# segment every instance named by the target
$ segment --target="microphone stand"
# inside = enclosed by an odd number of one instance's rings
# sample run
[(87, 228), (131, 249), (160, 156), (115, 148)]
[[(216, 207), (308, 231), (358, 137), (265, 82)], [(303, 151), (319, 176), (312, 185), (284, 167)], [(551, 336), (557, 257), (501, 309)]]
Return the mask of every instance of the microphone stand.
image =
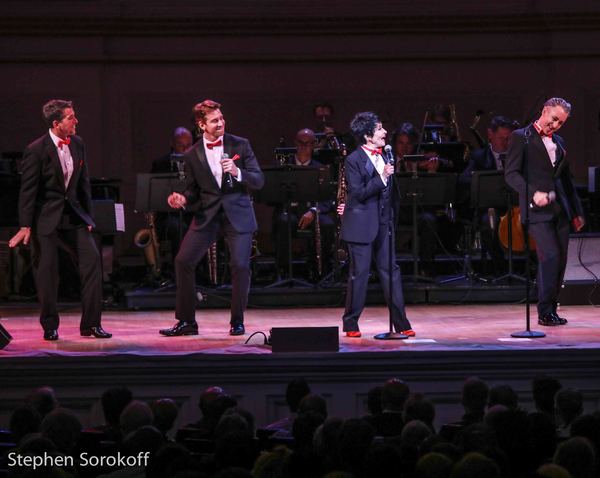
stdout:
[[(523, 226), (525, 245), (526, 262), (525, 267), (525, 279), (526, 301), (526, 330), (511, 333), (511, 337), (518, 338), (541, 338), (547, 336), (544, 332), (530, 330), (530, 259), (529, 236), (529, 208), (526, 204), (525, 217), (525, 221)], [(531, 134), (530, 128), (528, 126), (525, 130), (524, 155), (523, 153), (525, 188), (525, 197), (527, 202), (529, 198), (529, 181), (528, 160), (529, 162), (528, 151), (529, 141)]]
[[(374, 338), (380, 340), (396, 340), (407, 339), (408, 336), (394, 331), (393, 324), (393, 283), (392, 278), (394, 262), (394, 250), (395, 246), (394, 235), (394, 227), (393, 180), (393, 173), (388, 178), (388, 182), (387, 186), (389, 195), (388, 200), (390, 207), (390, 216), (388, 219), (388, 298), (389, 324), (389, 331), (375, 335)], [(386, 148), (387, 163), (394, 165), (394, 157), (390, 154), (391, 150)]]

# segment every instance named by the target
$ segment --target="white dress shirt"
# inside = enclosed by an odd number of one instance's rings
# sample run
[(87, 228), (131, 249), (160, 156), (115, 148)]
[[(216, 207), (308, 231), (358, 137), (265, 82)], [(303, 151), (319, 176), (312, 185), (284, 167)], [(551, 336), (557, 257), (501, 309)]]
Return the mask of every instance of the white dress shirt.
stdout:
[(73, 173), (73, 160), (70, 152), (69, 145), (64, 144), (59, 148), (59, 142), (63, 140), (54, 134), (51, 130), (49, 130), (50, 136), (56, 147), (60, 162), (63, 173), (65, 188), (67, 188)]

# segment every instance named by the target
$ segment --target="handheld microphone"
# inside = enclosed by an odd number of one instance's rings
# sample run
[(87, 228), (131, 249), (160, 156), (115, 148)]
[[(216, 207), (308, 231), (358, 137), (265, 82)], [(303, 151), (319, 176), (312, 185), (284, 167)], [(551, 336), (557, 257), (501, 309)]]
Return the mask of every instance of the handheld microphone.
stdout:
[[(223, 174), (223, 179), (222, 181), (225, 186), (230, 189), (233, 187), (233, 180), (231, 174), (232, 173), (227, 172)], [(223, 153), (221, 159), (228, 159), (229, 157), (228, 153)]]
[[(548, 205), (556, 201), (556, 193), (554, 190), (547, 192), (548, 198)], [(532, 209), (539, 209), (539, 207), (532, 201), (531, 203), (530, 201), (529, 207)]]
[(384, 148), (385, 155), (387, 159), (388, 164), (394, 165), (395, 159), (394, 161), (394, 157), (392, 153), (392, 148), (388, 143)]

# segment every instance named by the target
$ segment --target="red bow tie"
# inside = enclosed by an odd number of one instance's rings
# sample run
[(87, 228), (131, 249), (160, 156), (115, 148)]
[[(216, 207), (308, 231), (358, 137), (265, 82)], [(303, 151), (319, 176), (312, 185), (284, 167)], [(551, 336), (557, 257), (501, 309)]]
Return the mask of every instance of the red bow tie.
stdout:
[(64, 140), (59, 140), (58, 144), (58, 148), (62, 149), (62, 146), (65, 145), (70, 145), (71, 139), (72, 138), (68, 137)]
[(222, 144), (222, 140), (220, 139), (216, 141), (211, 143), (206, 143), (207, 148), (212, 150), (215, 147), (221, 146)]
[(363, 147), (372, 155), (381, 155), (382, 151), (382, 148), (374, 148), (372, 149), (367, 147)]
[(552, 133), (548, 134), (545, 134), (542, 129), (536, 121), (534, 124), (534, 127), (540, 136), (541, 137), (547, 137), (551, 139), (552, 137)]

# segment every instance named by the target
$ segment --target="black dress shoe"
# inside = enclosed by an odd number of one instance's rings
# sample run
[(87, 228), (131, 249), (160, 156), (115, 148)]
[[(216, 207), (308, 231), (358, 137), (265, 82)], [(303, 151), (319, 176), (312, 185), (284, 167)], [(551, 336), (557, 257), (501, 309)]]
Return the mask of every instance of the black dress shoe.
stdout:
[(245, 329), (244, 325), (240, 323), (235, 323), (237, 324), (232, 324), (229, 333), (229, 335), (235, 336), (244, 335), (245, 333)]
[(552, 312), (538, 318), (538, 324), (544, 326), (556, 326), (561, 325), (558, 319)]
[(559, 316), (557, 312), (553, 312), (552, 314), (557, 322), (558, 322), (558, 325), (564, 325), (568, 323), (568, 320), (565, 318)]
[(44, 330), (44, 334), (43, 336), (44, 340), (50, 341), (54, 341), (58, 340), (59, 336), (57, 330), (55, 329)]
[(166, 329), (162, 329), (158, 332), (162, 335), (167, 336), (198, 335), (198, 326), (196, 322), (185, 322), (179, 321), (176, 325), (171, 328)]
[(80, 335), (83, 336), (92, 336), (99, 339), (104, 339), (111, 338), (112, 334), (105, 331), (101, 326), (96, 326), (98, 327), (93, 327), (82, 329), (80, 329)]

